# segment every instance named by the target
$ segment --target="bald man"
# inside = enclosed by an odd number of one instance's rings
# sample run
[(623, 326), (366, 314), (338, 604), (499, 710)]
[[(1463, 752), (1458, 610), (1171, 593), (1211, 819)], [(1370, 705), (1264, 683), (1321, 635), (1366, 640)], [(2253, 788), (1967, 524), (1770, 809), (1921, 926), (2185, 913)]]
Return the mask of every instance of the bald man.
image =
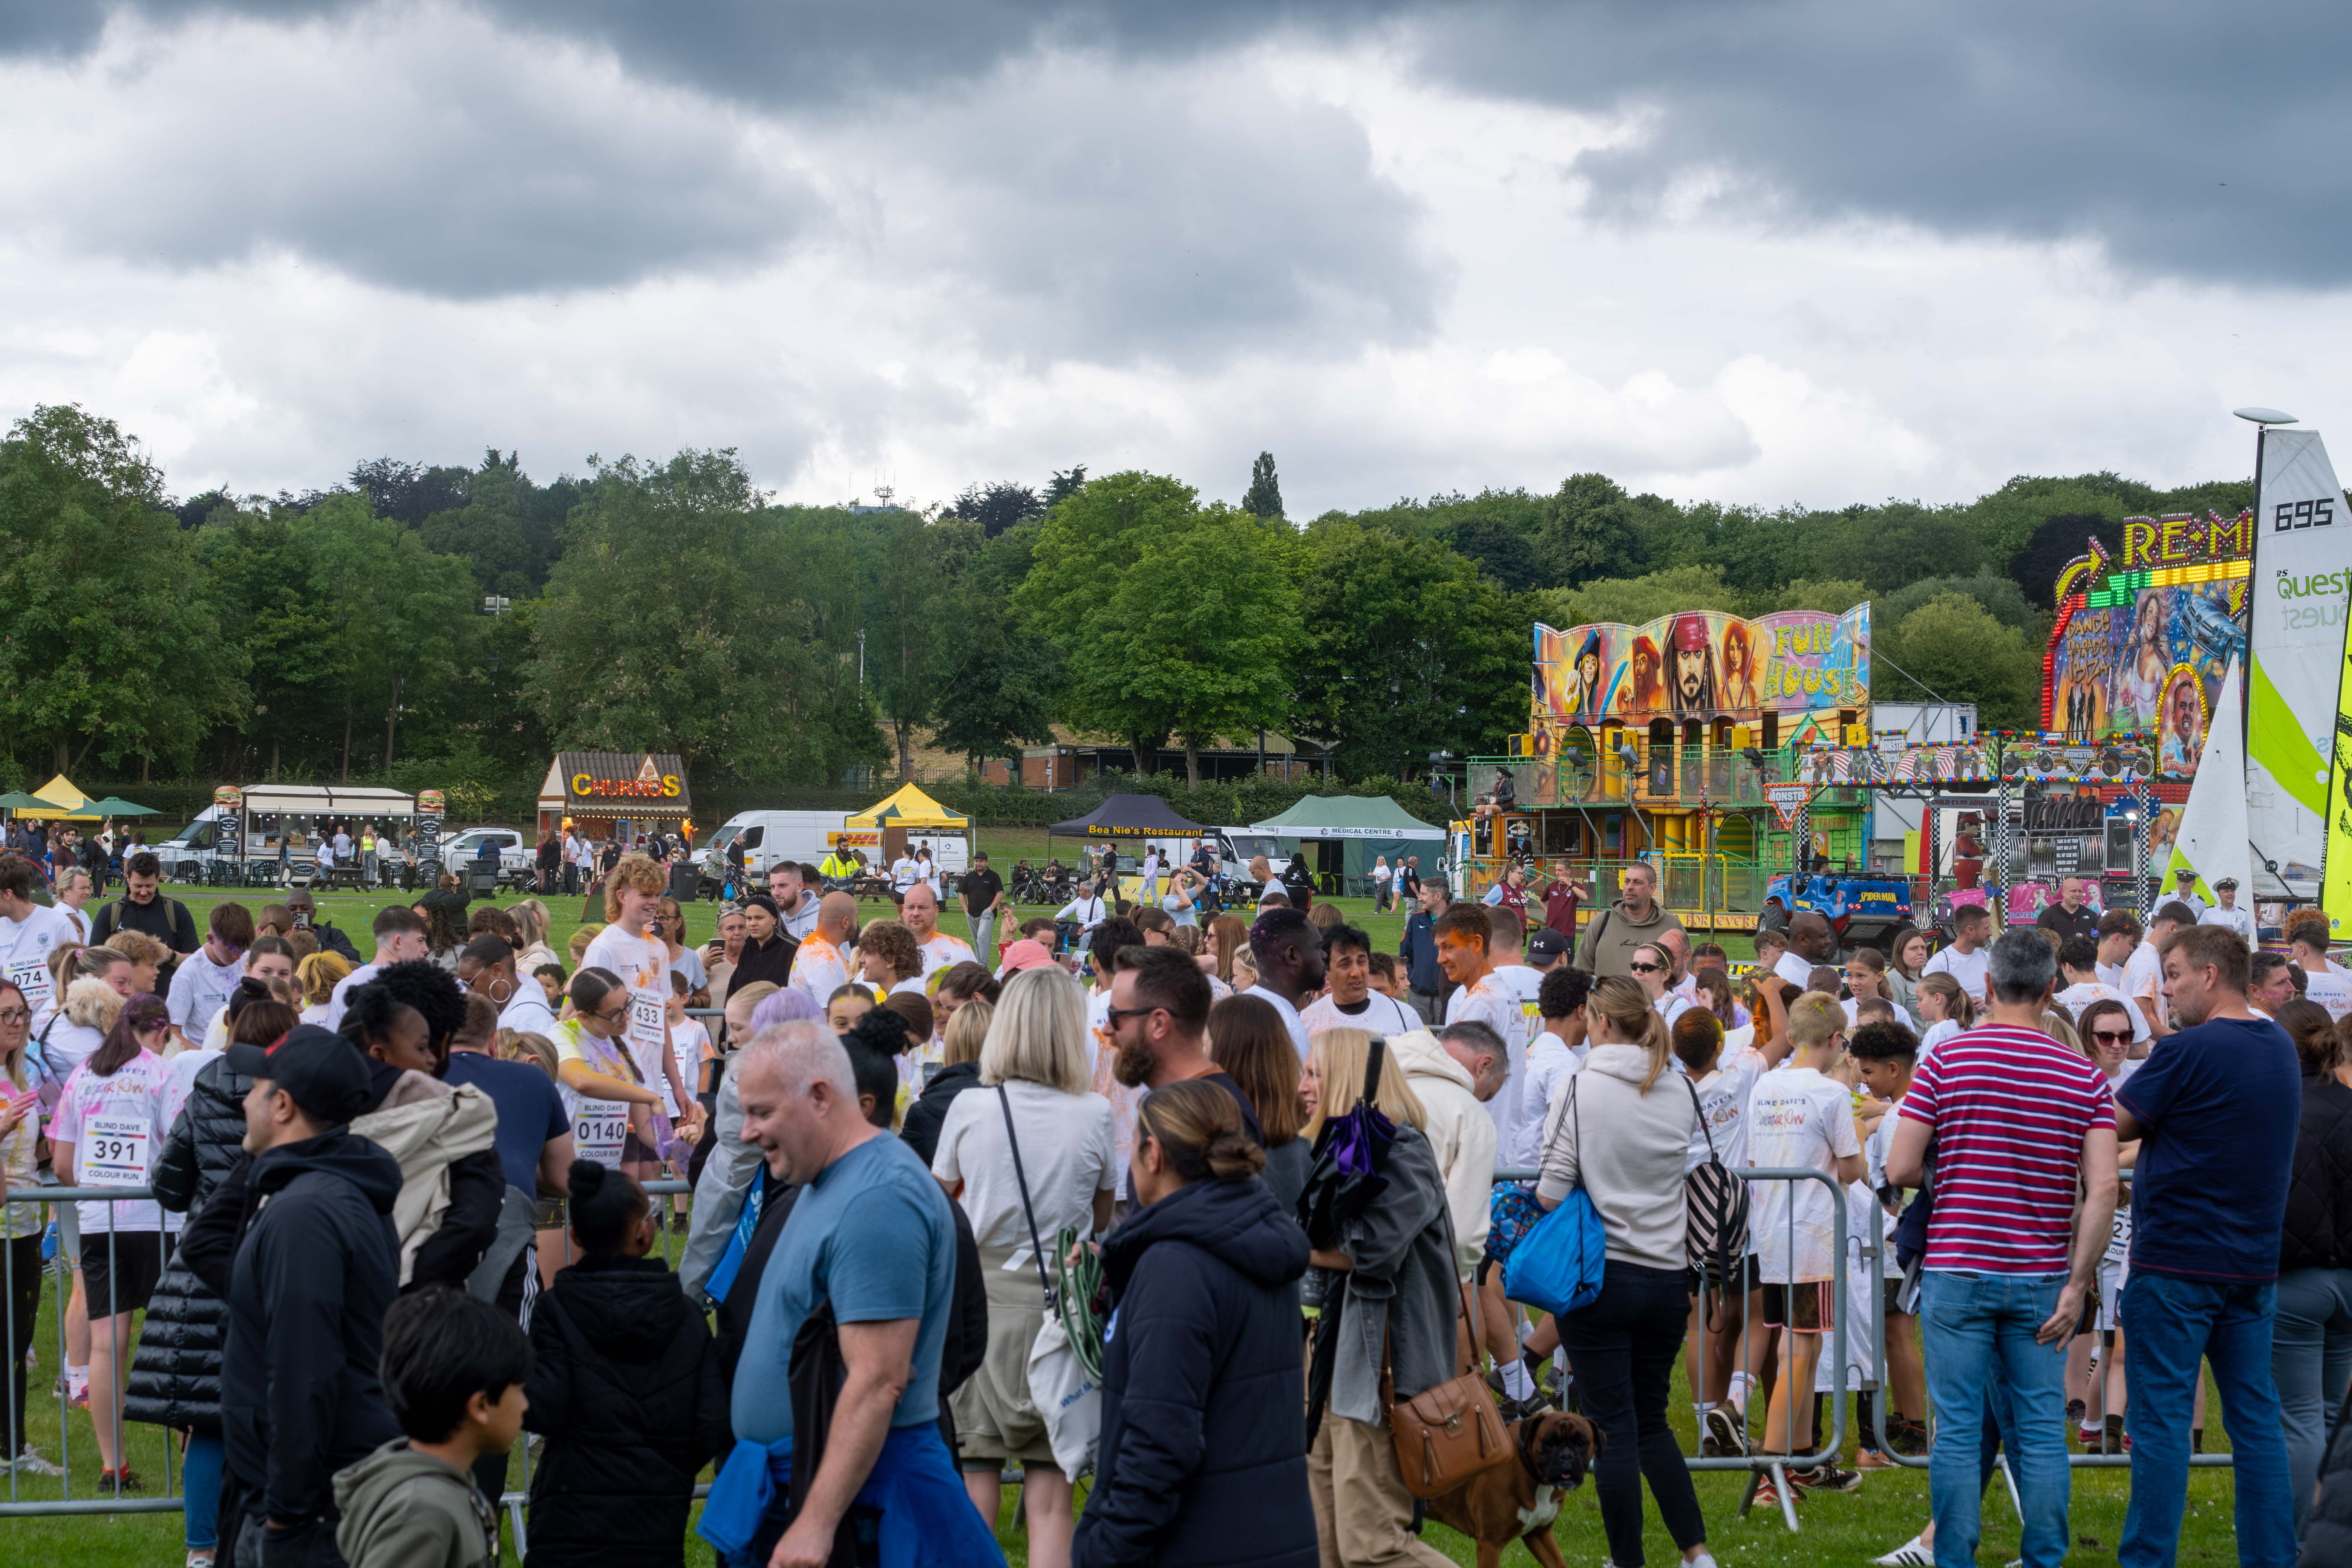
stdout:
[(900, 918), (915, 935), (922, 961), (922, 977), (926, 980), (939, 971), (962, 962), (977, 962), (971, 945), (938, 930), (940, 909), (938, 895), (928, 883), (919, 882), (909, 888), (900, 906)]
[(1809, 988), (1811, 972), (1817, 966), (1831, 963), (1832, 935), (1827, 918), (1816, 910), (1800, 910), (1791, 916), (1787, 931), (1788, 947), (1775, 965), (1775, 973), (1802, 991)]
[(816, 923), (793, 957), (789, 984), (806, 994), (822, 1010), (835, 991), (849, 982), (848, 952), (856, 925), (856, 907), (854, 896), (845, 891), (827, 892), (819, 902)]

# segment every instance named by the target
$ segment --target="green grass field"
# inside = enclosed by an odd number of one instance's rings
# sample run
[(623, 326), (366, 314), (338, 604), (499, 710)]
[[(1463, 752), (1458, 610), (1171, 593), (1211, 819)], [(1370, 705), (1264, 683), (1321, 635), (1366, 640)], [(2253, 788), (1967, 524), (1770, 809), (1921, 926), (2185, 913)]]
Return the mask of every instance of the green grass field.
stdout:
[[(1788, 1534), (1775, 1510), (1737, 1517), (1743, 1480), (1736, 1475), (1703, 1474), (1696, 1479), (1714, 1552), (1724, 1563), (1822, 1565), (1861, 1563), (1909, 1538), (1927, 1517), (1925, 1470), (1872, 1473), (1854, 1495), (1818, 1495), (1801, 1505), (1801, 1532)], [(181, 1523), (175, 1515), (0, 1519), (0, 1568), (69, 1563), (79, 1568), (176, 1564), (181, 1561)], [(2112, 1562), (2122, 1527), (2129, 1483), (2123, 1470), (2079, 1470), (2074, 1474), (2072, 1565)], [(2192, 1471), (2189, 1509), (2179, 1556), (2183, 1564), (2221, 1564), (2236, 1561), (2227, 1471)], [(28, 1422), (35, 1445), (54, 1459), (59, 1453), (56, 1291), (49, 1291), (36, 1338), (38, 1360)], [(1602, 1562), (1607, 1551), (1594, 1495), (1589, 1486), (1570, 1500), (1554, 1530), (1571, 1565)], [(389, 897), (338, 892), (320, 899), (320, 913), (350, 932), (363, 953), (372, 948), (367, 923)], [(2017, 1553), (2017, 1523), (2003, 1489), (1996, 1485), (1986, 1503), (1987, 1531), (1979, 1561), (1998, 1567)], [(98, 1464), (89, 1415), (68, 1412), (65, 1427), (77, 1499), (95, 1496)], [(166, 1437), (158, 1428), (131, 1427), (130, 1464), (146, 1479), (150, 1496), (162, 1493)], [(980, 842), (1002, 872), (1019, 858), (1042, 858), (1045, 853), (1043, 831), (982, 831)], [(1369, 900), (1343, 900), (1341, 905), (1381, 944), (1392, 951), (1402, 926), (1402, 914), (1374, 915)], [(235, 897), (257, 908), (270, 896), (262, 890), (170, 888), (200, 916), (216, 900)], [(555, 919), (551, 939), (559, 951), (580, 923), (581, 900), (547, 900)], [(1025, 1564), (1025, 1538), (1015, 1523), (1010, 1488), (998, 1534), (1012, 1564)], [(1431, 1524), (1426, 1538), (1465, 1567), (1476, 1560), (1473, 1545), (1442, 1525)], [(1689, 1404), (1679, 1371), (1671, 1409), (1685, 1451), (1696, 1451)], [(1652, 1510), (1644, 1543), (1649, 1562), (1664, 1565), (1679, 1558)], [(689, 905), (689, 937), (698, 943), (714, 933), (715, 905)], [(57, 1482), (24, 1479), (16, 1495), (26, 1500), (60, 1496)], [(1533, 1558), (1516, 1543), (1504, 1553), (1505, 1568), (1530, 1568)], [(2206, 1433), (2209, 1451), (2227, 1447), (2218, 1418)], [(887, 902), (872, 901), (862, 911), (869, 918), (889, 912)], [(950, 913), (942, 924), (961, 935), (961, 914)], [(688, 1562), (709, 1561), (698, 1542), (689, 1550)], [(1745, 943), (1725, 942), (1736, 957), (1748, 956)], [(510, 1485), (521, 1485), (522, 1465), (510, 1466)]]

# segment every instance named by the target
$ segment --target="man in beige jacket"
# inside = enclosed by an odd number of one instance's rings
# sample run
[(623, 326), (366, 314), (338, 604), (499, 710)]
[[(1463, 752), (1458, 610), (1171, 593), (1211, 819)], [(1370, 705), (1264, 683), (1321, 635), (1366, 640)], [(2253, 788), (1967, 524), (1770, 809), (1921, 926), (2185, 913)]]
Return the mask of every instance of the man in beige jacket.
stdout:
[[(1443, 1177), (1454, 1231), (1457, 1272), (1463, 1282), (1471, 1282), (1484, 1253), (1489, 1226), (1498, 1135), (1484, 1104), (1502, 1089), (1508, 1077), (1508, 1058), (1501, 1037), (1485, 1023), (1466, 1020), (1448, 1026), (1437, 1037), (1424, 1030), (1388, 1037), (1388, 1043), (1426, 1115), (1424, 1130)], [(1517, 1341), (1505, 1320), (1488, 1323), (1483, 1335), (1473, 1327), (1473, 1352), (1481, 1338), (1495, 1349), (1498, 1360), (1517, 1355)]]

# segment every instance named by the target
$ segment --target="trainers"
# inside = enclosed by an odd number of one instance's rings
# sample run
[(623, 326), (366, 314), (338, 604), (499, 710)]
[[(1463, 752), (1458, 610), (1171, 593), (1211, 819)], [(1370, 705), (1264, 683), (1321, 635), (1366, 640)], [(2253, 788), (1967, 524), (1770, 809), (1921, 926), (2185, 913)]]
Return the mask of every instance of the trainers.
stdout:
[(119, 1470), (101, 1469), (99, 1475), (99, 1489), (101, 1493), (112, 1492), (118, 1487), (123, 1493), (143, 1489), (143, 1484), (136, 1473), (126, 1467)]
[(1832, 1462), (1809, 1469), (1791, 1469), (1788, 1472), (1790, 1480), (1801, 1496), (1817, 1490), (1849, 1492), (1858, 1489), (1863, 1479), (1857, 1472), (1840, 1468)]
[(1933, 1568), (1935, 1559), (1933, 1549), (1924, 1544), (1922, 1537), (1916, 1534), (1912, 1539), (1887, 1553), (1871, 1560), (1874, 1568)]
[[(1761, 1480), (1755, 1494), (1752, 1506), (1778, 1510), (1781, 1502), (1780, 1491), (1773, 1481), (1768, 1478)], [(1801, 1499), (1801, 1491), (1792, 1485), (1790, 1489), (1790, 1500), (1792, 1503)]]
[(1895, 1460), (1883, 1455), (1875, 1450), (1864, 1447), (1858, 1450), (1854, 1468), (1856, 1471), (1872, 1471), (1899, 1468)]
[(1748, 1453), (1747, 1435), (1743, 1424), (1737, 1414), (1727, 1405), (1717, 1405), (1706, 1410), (1702, 1447), (1705, 1458), (1742, 1457)]
[(2087, 1412), (2087, 1404), (2083, 1399), (2073, 1399), (2066, 1402), (2065, 1412), (2067, 1420), (2077, 1426), (2081, 1426)]
[(1909, 1458), (1926, 1457), (1929, 1447), (1927, 1429), (1924, 1424), (1906, 1417), (1890, 1426), (1888, 1436), (1890, 1447), (1897, 1453)]
[(43, 1457), (28, 1444), (13, 1460), (10, 1468), (23, 1473), (46, 1477), (58, 1477), (64, 1474), (62, 1468)]

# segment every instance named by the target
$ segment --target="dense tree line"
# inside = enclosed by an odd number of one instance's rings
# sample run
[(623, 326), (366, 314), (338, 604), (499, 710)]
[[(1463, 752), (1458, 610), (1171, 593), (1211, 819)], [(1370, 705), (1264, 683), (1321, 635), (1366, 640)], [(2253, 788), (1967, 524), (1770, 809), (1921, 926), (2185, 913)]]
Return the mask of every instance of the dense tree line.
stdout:
[(1978, 701), (1990, 726), (2030, 726), (2055, 574), (2094, 531), (2114, 542), (2124, 515), (2249, 505), (2243, 480), (2161, 492), (2111, 474), (2014, 480), (1970, 503), (1761, 510), (1632, 494), (1601, 474), (1573, 475), (1550, 494), (1500, 489), (1286, 520), (1273, 455), (1257, 456), (1240, 505), (1208, 500), (1174, 477), (1069, 468), (1043, 484), (977, 482), (941, 509), (776, 505), (728, 449), (587, 463), (588, 473), (540, 483), (497, 448), (474, 468), (364, 461), (333, 489), (268, 498), (215, 492), (178, 502), (129, 435), (80, 407), (43, 406), (16, 424), (0, 448), (0, 700), (15, 782), (58, 768), (125, 778), (373, 778), (499, 792), (530, 787), (556, 745), (677, 751), (698, 779), (747, 784), (824, 783), (860, 764), (906, 769), (924, 744), (978, 762), (1047, 740), (1054, 725), (1185, 755), (1271, 731), (1349, 779), (1414, 779), (1433, 752), (1489, 753), (1524, 723), (1528, 627), (1714, 607), (1742, 613), (1874, 602), (1877, 696)]

